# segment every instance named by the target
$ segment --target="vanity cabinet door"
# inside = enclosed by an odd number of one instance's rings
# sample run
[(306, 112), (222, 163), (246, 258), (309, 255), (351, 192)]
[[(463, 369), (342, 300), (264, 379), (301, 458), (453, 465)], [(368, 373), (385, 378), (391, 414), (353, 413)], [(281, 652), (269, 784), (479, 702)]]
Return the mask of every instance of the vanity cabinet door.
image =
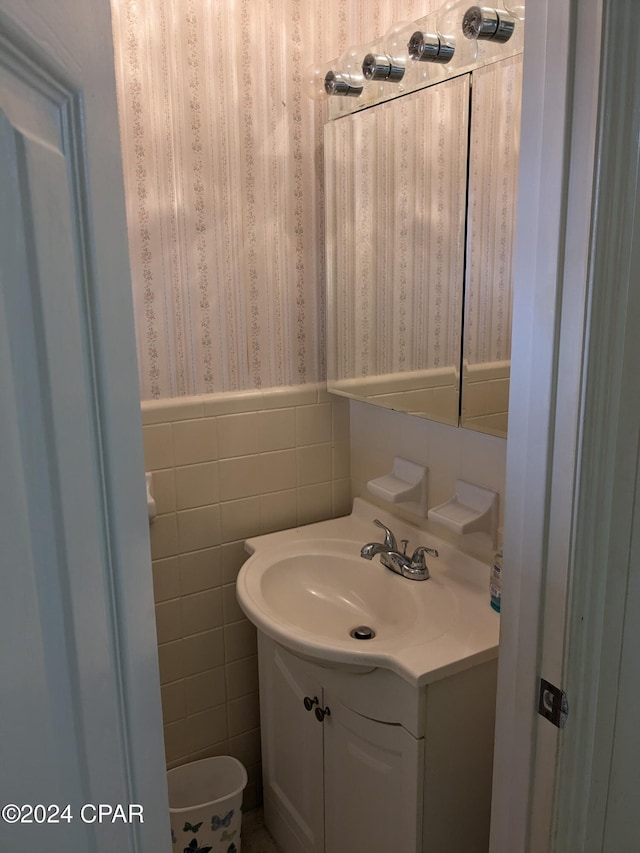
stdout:
[[(322, 687), (308, 665), (259, 634), (259, 651), (264, 807), (266, 823), (286, 853), (324, 853), (323, 748), (323, 724), (316, 718), (315, 709), (322, 706)], [(308, 711), (305, 706), (304, 698), (319, 700)]]
[(417, 853), (421, 836), (423, 740), (415, 738), (400, 725), (376, 722), (353, 712), (325, 690), (325, 704), (330, 707), (330, 715), (324, 719), (325, 797), (325, 850), (332, 853)]

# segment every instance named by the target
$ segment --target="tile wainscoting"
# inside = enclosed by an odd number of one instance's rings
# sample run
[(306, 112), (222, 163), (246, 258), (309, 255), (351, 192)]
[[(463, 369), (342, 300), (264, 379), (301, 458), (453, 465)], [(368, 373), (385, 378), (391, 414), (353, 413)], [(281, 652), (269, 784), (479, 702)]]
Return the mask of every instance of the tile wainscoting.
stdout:
[(244, 541), (247, 537), (346, 514), (351, 505), (348, 401), (327, 394), (322, 383), (284, 388), (143, 402), (142, 411), (146, 471), (151, 471), (158, 515), (150, 527), (167, 767), (216, 754), (232, 754), (244, 763), (250, 775), (244, 805), (249, 809), (260, 800), (260, 746), (256, 631), (237, 607), (234, 581), (245, 558)]
[(351, 487), (353, 497), (361, 497), (384, 508), (443, 539), (487, 564), (487, 584), (490, 561), (495, 549), (486, 535), (478, 533), (460, 536), (435, 523), (404, 511), (399, 504), (391, 505), (371, 494), (367, 488), (367, 482), (392, 471), (394, 457), (402, 456), (414, 462), (425, 465), (429, 470), (427, 499), (429, 508), (439, 505), (454, 495), (456, 479), (461, 479), (498, 492), (498, 528), (504, 525), (504, 502), (506, 467), (506, 439), (470, 430), (454, 427), (353, 400), (350, 407), (351, 456)]

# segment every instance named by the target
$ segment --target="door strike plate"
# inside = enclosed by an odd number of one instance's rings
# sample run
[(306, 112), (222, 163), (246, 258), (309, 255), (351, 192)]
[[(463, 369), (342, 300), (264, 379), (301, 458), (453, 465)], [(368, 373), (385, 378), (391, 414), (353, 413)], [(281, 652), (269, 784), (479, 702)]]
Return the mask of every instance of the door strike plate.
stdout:
[(567, 720), (568, 714), (568, 702), (565, 692), (556, 686), (541, 678), (540, 680), (538, 712), (557, 727), (562, 728)]

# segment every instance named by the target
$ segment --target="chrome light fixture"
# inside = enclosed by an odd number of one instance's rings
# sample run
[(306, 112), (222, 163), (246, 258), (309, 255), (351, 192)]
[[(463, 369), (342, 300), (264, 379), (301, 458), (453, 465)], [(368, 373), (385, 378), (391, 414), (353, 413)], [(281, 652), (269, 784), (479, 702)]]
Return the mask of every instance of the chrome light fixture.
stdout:
[(455, 46), (444, 41), (437, 35), (420, 31), (417, 31), (412, 34), (407, 46), (409, 55), (413, 61), (446, 63), (450, 62), (455, 53)]
[(381, 49), (379, 52), (374, 49), (365, 56), (362, 65), (362, 73), (367, 81), (384, 81), (397, 83), (403, 80), (407, 67), (408, 58), (407, 51), (407, 41), (412, 31), (415, 27), (415, 23), (404, 21), (396, 24), (389, 30), (382, 41)]
[(363, 89), (362, 85), (354, 84), (348, 76), (331, 70), (326, 73), (324, 80), (324, 88), (327, 95), (332, 96), (340, 96), (359, 97)]
[(377, 55), (369, 52), (364, 58), (362, 66), (362, 71), (366, 80), (383, 80), (391, 82), (399, 82), (403, 78), (405, 71), (405, 66), (395, 64), (392, 58), (386, 55)]
[(466, 12), (462, 21), (462, 30), (465, 37), (471, 40), (489, 40), (497, 42), (507, 42), (513, 34), (515, 26), (515, 19), (506, 13), (490, 7), (471, 6)]

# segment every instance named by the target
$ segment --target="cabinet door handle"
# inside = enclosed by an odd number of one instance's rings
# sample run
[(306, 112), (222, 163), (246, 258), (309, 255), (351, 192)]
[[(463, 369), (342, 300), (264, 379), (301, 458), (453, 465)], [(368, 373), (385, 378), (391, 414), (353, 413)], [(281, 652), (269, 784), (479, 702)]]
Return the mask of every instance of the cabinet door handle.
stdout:
[(304, 700), (304, 706), (307, 711), (311, 711), (314, 705), (320, 704), (317, 696), (312, 699), (308, 696), (305, 696), (303, 702)]
[(315, 716), (319, 722), (323, 722), (325, 716), (330, 716), (330, 709), (328, 706), (324, 708), (319, 707), (315, 709)]

